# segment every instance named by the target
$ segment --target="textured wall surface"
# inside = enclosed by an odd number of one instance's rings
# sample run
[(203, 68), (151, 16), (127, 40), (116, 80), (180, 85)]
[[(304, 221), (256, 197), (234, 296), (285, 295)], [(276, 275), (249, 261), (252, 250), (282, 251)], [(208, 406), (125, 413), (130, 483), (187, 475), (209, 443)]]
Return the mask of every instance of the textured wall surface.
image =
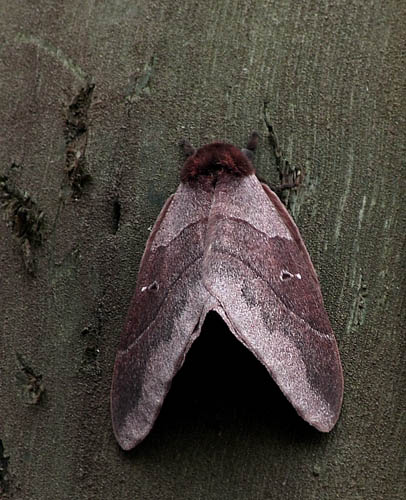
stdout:
[[(405, 432), (400, 415), (405, 409), (404, 331), (405, 317), (405, 70), (404, 47), (406, 4), (395, 0), (341, 1), (144, 1), (0, 1), (0, 399), (0, 497), (20, 499), (314, 499), (401, 499), (406, 495), (401, 466)], [(342, 416), (331, 434), (321, 434), (300, 420), (262, 367), (215, 316), (210, 317), (174, 383), (153, 431), (134, 452), (122, 453), (113, 438), (109, 413), (109, 392), (114, 358), (146, 238), (163, 202), (176, 189), (182, 156), (176, 143), (185, 136), (198, 146), (219, 138), (242, 146), (253, 129), (263, 136), (255, 162), (259, 175), (273, 183), (278, 178), (267, 137), (266, 115), (275, 127), (287, 160), (306, 171), (305, 182), (289, 204), (319, 275), (326, 305), (339, 345), (346, 380)]]

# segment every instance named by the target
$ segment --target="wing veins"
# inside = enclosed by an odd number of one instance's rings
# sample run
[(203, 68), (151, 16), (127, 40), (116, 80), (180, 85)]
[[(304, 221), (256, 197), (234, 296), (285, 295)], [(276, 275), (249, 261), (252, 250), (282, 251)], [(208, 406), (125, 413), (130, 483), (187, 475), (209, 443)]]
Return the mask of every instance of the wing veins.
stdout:
[[(268, 280), (260, 274), (259, 274), (257, 270), (252, 267), (248, 261), (246, 261), (239, 256), (234, 254), (228, 250), (218, 249), (216, 252), (228, 255), (236, 260), (238, 260), (248, 267), (258, 278), (268, 285), (276, 299), (280, 301), (293, 316), (302, 321), (315, 332), (321, 337), (325, 337), (330, 338), (329, 334), (321, 331), (314, 327), (306, 320), (300, 316), (285, 303), (280, 296), (275, 290)], [(215, 296), (216, 299), (221, 303), (223, 310), (225, 310), (223, 305), (219, 298)]]
[(185, 273), (189, 269), (194, 265), (200, 260), (202, 260), (203, 254), (197, 258), (184, 268), (171, 285), (167, 290), (158, 306), (154, 319), (144, 328), (133, 342), (125, 349), (119, 350), (118, 355), (124, 355), (135, 346), (142, 337), (146, 334), (148, 329), (157, 321), (159, 314), (168, 296), (172, 289), (179, 280)]
[(194, 222), (189, 223), (176, 233), (176, 235), (166, 244), (156, 244), (155, 241), (151, 241), (151, 246), (155, 246), (156, 249), (163, 248), (161, 247), (166, 248), (171, 244), (177, 240), (187, 229), (191, 227), (196, 226), (202, 223), (207, 223), (208, 217), (204, 217)]
[[(228, 220), (232, 220), (230, 221), (241, 223), (250, 227), (258, 233), (264, 236), (268, 239), (272, 239), (276, 236), (271, 236), (267, 233), (259, 229), (246, 220), (238, 217), (230, 216), (224, 216), (220, 214), (213, 217), (214, 220), (219, 220), (219, 219), (227, 221)], [(291, 238), (286, 238), (282, 236), (279, 236), (283, 239), (291, 240), (295, 241), (295, 240), (292, 234), (289, 229), (289, 233), (291, 236)]]

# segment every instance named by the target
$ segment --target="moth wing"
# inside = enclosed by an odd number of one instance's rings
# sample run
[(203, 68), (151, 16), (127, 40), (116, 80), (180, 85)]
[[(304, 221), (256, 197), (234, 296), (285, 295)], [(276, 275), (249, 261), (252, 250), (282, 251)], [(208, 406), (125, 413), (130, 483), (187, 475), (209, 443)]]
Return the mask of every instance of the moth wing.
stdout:
[(111, 393), (111, 408), (113, 428), (116, 437), (122, 449), (131, 449), (147, 435), (159, 412), (173, 377), (183, 363), (185, 355), (200, 329), (199, 323), (204, 304), (209, 296), (201, 281), (201, 266), (210, 200), (209, 194), (201, 190), (193, 190), (181, 184), (176, 193), (168, 199), (160, 214), (148, 240), (140, 266), (136, 289), (129, 310), (115, 362)]
[(319, 283), (316, 274), (296, 225), (276, 195), (266, 186), (262, 185), (254, 174), (243, 178), (227, 178), (217, 184), (207, 230), (208, 236), (203, 265), (204, 284), (221, 305), (217, 310), (237, 338), (250, 349), (263, 364), (302, 418), (321, 431), (327, 432), (333, 427), (338, 418), (341, 406), (343, 390), (343, 376), (337, 345), (324, 307)]

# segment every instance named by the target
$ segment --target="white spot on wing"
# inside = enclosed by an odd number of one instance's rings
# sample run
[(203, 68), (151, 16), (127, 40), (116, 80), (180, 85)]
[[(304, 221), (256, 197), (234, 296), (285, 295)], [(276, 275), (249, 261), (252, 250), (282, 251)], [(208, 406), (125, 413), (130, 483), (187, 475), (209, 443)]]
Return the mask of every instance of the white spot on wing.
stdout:
[(280, 280), (282, 281), (286, 281), (291, 279), (292, 278), (302, 279), (302, 277), (300, 273), (293, 274), (287, 270), (283, 269), (280, 273)]
[[(215, 210), (210, 214), (213, 216), (217, 214), (221, 216), (226, 213), (228, 217), (239, 219), (246, 222), (259, 231), (271, 238), (275, 236), (286, 239), (291, 240), (292, 236), (285, 222), (279, 213), (276, 207), (269, 198), (260, 182), (254, 174), (240, 178), (230, 179), (224, 191), (216, 191)], [(248, 204), (247, 196), (251, 197)]]
[(148, 287), (148, 291), (155, 291), (159, 289), (159, 285), (157, 281), (155, 281), (151, 283)]
[(293, 274), (288, 271), (283, 269), (280, 273), (280, 279), (281, 281), (285, 281), (291, 279), (293, 276)]
[(155, 291), (159, 289), (159, 285), (157, 281), (153, 281), (152, 283), (147, 286), (143, 286), (141, 289), (141, 292), (150, 291)]

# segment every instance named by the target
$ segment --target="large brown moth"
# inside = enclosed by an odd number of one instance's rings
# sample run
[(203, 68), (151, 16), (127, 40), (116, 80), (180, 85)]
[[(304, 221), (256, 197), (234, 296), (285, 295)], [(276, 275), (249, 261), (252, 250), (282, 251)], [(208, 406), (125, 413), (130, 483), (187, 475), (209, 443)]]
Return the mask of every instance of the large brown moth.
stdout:
[(251, 161), (251, 151), (257, 146), (254, 134), (247, 148), (242, 150), (229, 144), (213, 143), (194, 150), (188, 142), (183, 145), (189, 156), (181, 172), (181, 183), (176, 192), (166, 201), (148, 239), (140, 267), (136, 289), (130, 307), (115, 362), (111, 394), (111, 408), (114, 433), (121, 447), (126, 450), (131, 449), (146, 437), (155, 422), (173, 378), (182, 365), (189, 349), (199, 334), (207, 313), (212, 310), (219, 314), (230, 330), (262, 363), (301, 417), (320, 431), (329, 432), (338, 420), (343, 396), (343, 376), (337, 344), (324, 306), (319, 283), (308, 253), (295, 223), (275, 193), (256, 177)]

